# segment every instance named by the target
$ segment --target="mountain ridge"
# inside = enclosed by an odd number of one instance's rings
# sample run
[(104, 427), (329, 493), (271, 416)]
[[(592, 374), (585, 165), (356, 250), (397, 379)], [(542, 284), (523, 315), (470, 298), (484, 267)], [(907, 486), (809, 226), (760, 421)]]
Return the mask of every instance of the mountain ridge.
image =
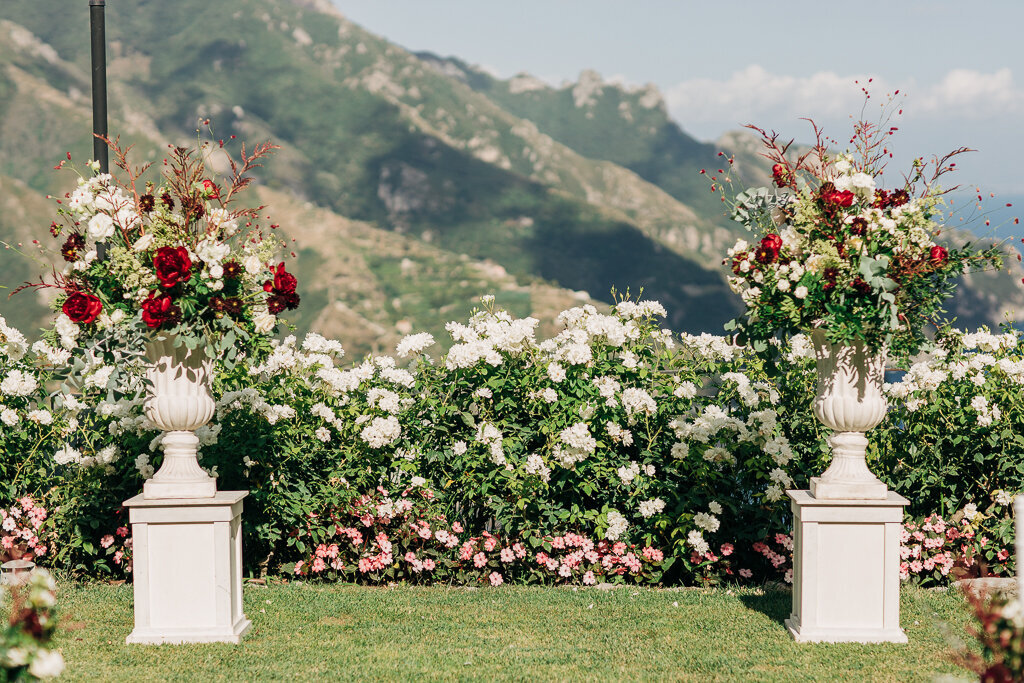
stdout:
[[(473, 298), (466, 287), (494, 286), (521, 315), (540, 309), (540, 301), (609, 300), (612, 286), (662, 300), (675, 330), (716, 331), (740, 309), (718, 263), (742, 228), (728, 221), (698, 170), (720, 164), (717, 149), (733, 145), (746, 182), (763, 183), (770, 169), (749, 147), (750, 137), (727, 137), (716, 143), (697, 142), (671, 120), (655, 88), (621, 88), (590, 72), (574, 84), (541, 87), (524, 75), (502, 81), (475, 69), (446, 75), (457, 66), (435, 56), (417, 56), (347, 20), (325, 0), (240, 0), (232, 5), (124, 0), (108, 16), (111, 130), (137, 141), (141, 159), (158, 160), (162, 144), (194, 141), (196, 120), (212, 116), (217, 134), (256, 141), (271, 138), (285, 146), (258, 175), (260, 192), (304, 220), (329, 224), (353, 238), (353, 245), (320, 238), (301, 247), (300, 255), (312, 264), (303, 281), (314, 283), (319, 270), (333, 270), (332, 281), (304, 295), (300, 329), (359, 329), (360, 346), (373, 347), (372, 336), (390, 340), (410, 325), (439, 331), (441, 299), (411, 292), (412, 271), (402, 269), (402, 254), (424, 245), (422, 270), (436, 275), (419, 283), (450, 295), (459, 311), (467, 311)], [(87, 13), (76, 6), (57, 16), (24, 2), (0, 9), (0, 91), (0, 173), (25, 183), (16, 193), (61, 194), (68, 189), (49, 169), (69, 149), (78, 160), (89, 155)], [(1002, 276), (998, 303), (981, 291), (964, 309), (976, 319), (991, 320), (1004, 301), (1024, 306), (1024, 295)], [(0, 215), (3, 235), (31, 234)], [(357, 246), (358, 241), (388, 246), (381, 259)], [(291, 231), (299, 241), (318, 232), (305, 223)], [(454, 286), (443, 277), (444, 268), (462, 273)], [(410, 298), (403, 311), (384, 292)], [(365, 282), (336, 271), (346, 262)], [(50, 218), (37, 216), (36, 236)], [(0, 268), (11, 260), (0, 250)]]

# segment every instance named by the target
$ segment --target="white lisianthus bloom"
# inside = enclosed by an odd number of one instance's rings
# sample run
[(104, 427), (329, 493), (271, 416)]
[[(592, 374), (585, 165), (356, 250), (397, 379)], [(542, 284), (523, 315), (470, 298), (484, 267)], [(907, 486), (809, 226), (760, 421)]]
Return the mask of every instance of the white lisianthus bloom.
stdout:
[(862, 172), (854, 173), (850, 178), (850, 184), (852, 188), (857, 194), (865, 196), (873, 195), (876, 185), (875, 179), (871, 176)]

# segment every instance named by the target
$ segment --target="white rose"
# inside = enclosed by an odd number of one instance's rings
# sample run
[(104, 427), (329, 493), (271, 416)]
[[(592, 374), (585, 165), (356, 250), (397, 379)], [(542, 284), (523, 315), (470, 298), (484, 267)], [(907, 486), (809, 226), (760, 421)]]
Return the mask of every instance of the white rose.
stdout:
[(147, 250), (152, 246), (154, 239), (152, 233), (148, 233), (141, 236), (132, 246), (132, 250), (139, 252)]
[(808, 295), (808, 290), (806, 286), (801, 285), (795, 288), (794, 292), (794, 296), (798, 299), (803, 299)]
[(88, 227), (88, 233), (90, 237), (97, 241), (102, 241), (107, 239), (113, 235), (114, 231), (114, 223), (111, 217), (104, 213), (98, 213), (89, 220)]
[(210, 277), (214, 279), (221, 279), (223, 276), (223, 267), (218, 264), (210, 267), (209, 272)]
[(277, 322), (276, 316), (264, 311), (258, 312), (254, 315), (254, 322), (255, 328), (258, 333), (266, 334), (271, 333)]
[(790, 289), (790, 281), (784, 278), (778, 281), (777, 285), (777, 289), (784, 292)]
[(251, 255), (246, 258), (243, 265), (246, 271), (249, 275), (258, 275), (263, 269), (263, 264), (256, 255)]

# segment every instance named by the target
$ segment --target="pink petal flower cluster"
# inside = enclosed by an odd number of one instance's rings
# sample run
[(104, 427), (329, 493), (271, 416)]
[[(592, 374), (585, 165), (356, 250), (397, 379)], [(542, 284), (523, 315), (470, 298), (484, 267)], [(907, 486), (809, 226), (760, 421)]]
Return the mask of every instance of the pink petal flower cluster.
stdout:
[(16, 504), (8, 509), (0, 508), (0, 562), (16, 559), (27, 559), (34, 560), (47, 554), (50, 548), (47, 544), (52, 536), (41, 528), (47, 517), (46, 509), (36, 504), (33, 498), (26, 496), (18, 500)]
[(933, 513), (919, 523), (911, 521), (905, 523), (901, 532), (900, 563), (900, 579), (924, 582), (941, 582), (956, 567), (961, 567), (965, 574), (976, 574), (981, 570), (993, 574), (1011, 573), (1008, 561), (1012, 561), (1012, 554), (1007, 547), (995, 550), (990, 546), (990, 538), (977, 530), (971, 520), (966, 516), (955, 522)]

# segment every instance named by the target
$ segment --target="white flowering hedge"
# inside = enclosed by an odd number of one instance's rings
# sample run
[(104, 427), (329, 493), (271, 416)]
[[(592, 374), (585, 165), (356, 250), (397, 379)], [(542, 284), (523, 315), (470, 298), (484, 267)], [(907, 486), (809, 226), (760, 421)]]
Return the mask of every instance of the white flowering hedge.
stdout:
[[(465, 528), (464, 543), (488, 544), (485, 531), (550, 562), (561, 538), (581, 539), (581, 557), (608, 542), (608, 557), (629, 559), (659, 566), (626, 576), (685, 582), (781, 575), (785, 557), (762, 550), (790, 526), (784, 489), (802, 486), (825, 466), (824, 432), (809, 411), (815, 380), (807, 343), (798, 337), (770, 376), (756, 356), (718, 336), (673, 335), (657, 325), (664, 312), (658, 303), (622, 301), (607, 314), (585, 305), (560, 314), (563, 331), (552, 339), (536, 339), (536, 319), (515, 319), (485, 296), (484, 306), (465, 323), (449, 323), (453, 345), (438, 358), (430, 334), (409, 335), (398, 346), (395, 357), (377, 356), (344, 366), (342, 344), (315, 334), (247, 347), (234, 367), (217, 376), (217, 417), (199, 432), (202, 464), (220, 477), (220, 488), (251, 490), (245, 515), (247, 564), (252, 571), (342, 564), (331, 547), (335, 519), (347, 519), (380, 486), (399, 492), (423, 488), (429, 512), (411, 524)], [(138, 372), (124, 366), (116, 373), (96, 348), (71, 352), (40, 343), (29, 347), (22, 334), (0, 326), (0, 506), (33, 494), (49, 508), (53, 563), (92, 572), (131, 566), (121, 501), (135, 494), (160, 461), (159, 431), (142, 415)], [(890, 387), (894, 406), (887, 423), (875, 431), (876, 472), (914, 501), (920, 515), (968, 510), (996, 529), (1009, 517), (992, 492), (1021, 491), (1020, 351), (1016, 336), (948, 335), (942, 364), (966, 363), (969, 372), (951, 371), (939, 381), (916, 365), (903, 383)], [(442, 557), (418, 557), (412, 549), (410, 568), (431, 559), (433, 580), (469, 580), (464, 559), (453, 558), (446, 576)], [(78, 367), (52, 394), (45, 392), (54, 369)], [(582, 582), (586, 562), (579, 560), (580, 576), (559, 566), (550, 575)], [(1000, 339), (990, 362), (970, 349)], [(406, 575), (393, 557), (397, 573), (376, 567), (374, 580)], [(404, 533), (386, 519), (368, 521), (390, 529), (392, 541)]]

